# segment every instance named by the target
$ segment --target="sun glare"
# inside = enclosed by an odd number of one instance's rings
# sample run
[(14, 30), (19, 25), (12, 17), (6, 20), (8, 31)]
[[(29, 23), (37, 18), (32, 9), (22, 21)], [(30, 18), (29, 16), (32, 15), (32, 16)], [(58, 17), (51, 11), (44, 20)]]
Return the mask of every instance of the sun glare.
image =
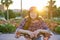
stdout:
[(23, 2), (23, 6), (21, 6), (25, 9), (29, 9), (31, 6), (35, 6), (39, 9), (37, 10), (42, 10), (44, 6), (45, 7), (47, 4), (47, 0), (43, 1), (44, 0), (24, 0)]

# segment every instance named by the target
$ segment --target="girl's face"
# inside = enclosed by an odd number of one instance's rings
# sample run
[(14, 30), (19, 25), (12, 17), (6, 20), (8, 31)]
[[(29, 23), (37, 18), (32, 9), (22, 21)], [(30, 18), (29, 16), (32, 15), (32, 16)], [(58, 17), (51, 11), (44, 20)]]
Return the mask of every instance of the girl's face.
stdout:
[(31, 19), (35, 19), (37, 17), (37, 13), (33, 12), (30, 12), (30, 15)]

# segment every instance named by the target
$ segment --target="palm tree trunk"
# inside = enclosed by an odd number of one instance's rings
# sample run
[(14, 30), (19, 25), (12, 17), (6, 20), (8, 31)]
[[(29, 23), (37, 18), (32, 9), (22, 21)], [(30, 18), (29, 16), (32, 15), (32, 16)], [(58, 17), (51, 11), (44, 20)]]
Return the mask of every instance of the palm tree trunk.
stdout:
[(22, 16), (22, 0), (21, 1), (21, 18)]
[(7, 20), (9, 20), (9, 18), (8, 7), (7, 8)]

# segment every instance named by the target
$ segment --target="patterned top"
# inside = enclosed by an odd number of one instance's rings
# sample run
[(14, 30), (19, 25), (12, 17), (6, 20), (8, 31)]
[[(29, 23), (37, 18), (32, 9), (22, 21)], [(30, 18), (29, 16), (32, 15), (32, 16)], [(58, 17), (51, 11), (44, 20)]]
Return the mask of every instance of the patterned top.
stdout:
[[(43, 20), (39, 20), (35, 19), (37, 20), (32, 20), (28, 29), (28, 30), (33, 31), (37, 30), (38, 29), (48, 29), (48, 28), (44, 21)], [(26, 23), (27, 19), (26, 18), (24, 19), (23, 20), (20, 25), (19, 28), (22, 29), (24, 28), (24, 24)]]

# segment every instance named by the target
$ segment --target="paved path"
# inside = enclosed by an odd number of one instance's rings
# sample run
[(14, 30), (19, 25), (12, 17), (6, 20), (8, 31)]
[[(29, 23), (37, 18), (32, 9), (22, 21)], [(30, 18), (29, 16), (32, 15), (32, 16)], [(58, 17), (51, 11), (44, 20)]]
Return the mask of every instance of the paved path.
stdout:
[[(0, 36), (0, 40), (23, 40), (23, 38), (20, 39), (19, 37), (18, 39), (14, 37), (16, 36), (13, 34), (3, 34), (1, 35)], [(60, 40), (60, 35), (54, 35), (56, 36), (52, 36), (49, 40)]]

